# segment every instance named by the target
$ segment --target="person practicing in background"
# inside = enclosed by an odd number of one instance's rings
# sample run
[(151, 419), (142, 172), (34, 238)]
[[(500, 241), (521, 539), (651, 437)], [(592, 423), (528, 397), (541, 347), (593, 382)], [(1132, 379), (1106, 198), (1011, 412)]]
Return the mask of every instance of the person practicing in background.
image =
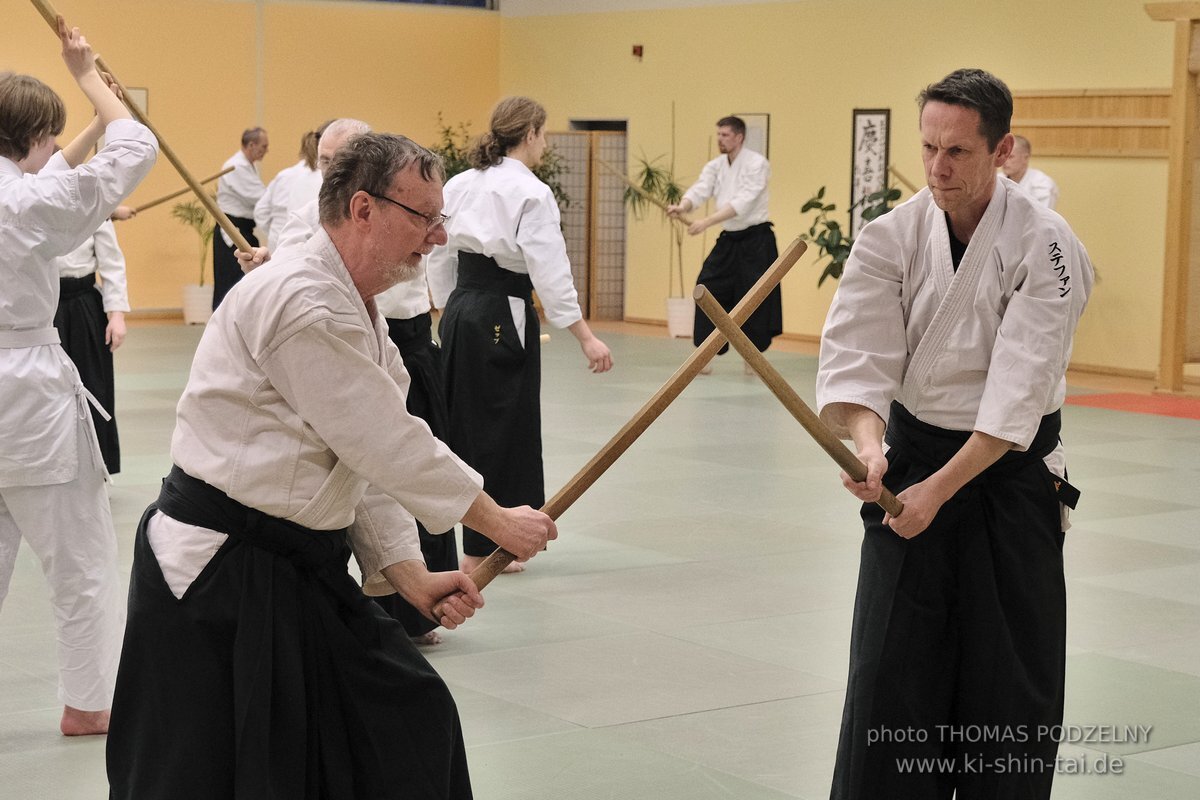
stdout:
[[(845, 487), (862, 501), (865, 530), (851, 640), (849, 677), (831, 798), (1048, 798), (1058, 745), (1049, 729), (1062, 722), (1065, 666), (1064, 505), (1073, 506), (1078, 494), (1067, 482), (1059, 429), (1073, 336), (1094, 278), (1086, 250), (1062, 218), (995, 173), (1011, 153), (1012, 94), (1001, 80), (981, 70), (963, 69), (922, 90), (918, 99), (922, 150), (928, 188), (863, 228), (853, 247), (824, 327), (816, 390), (820, 417), (839, 435), (852, 437), (867, 471), (861, 484), (842, 474)], [(884, 482), (899, 497), (904, 511), (894, 518), (875, 505)], [(907, 758), (927, 758), (928, 768), (905, 766)]]
[[(57, 26), (67, 69), (97, 113), (91, 123), (63, 150), (55, 154), (55, 138), (65, 129), (65, 107), (59, 95), (35, 77), (0, 72), (0, 244), (3, 293), (0, 297), (0, 604), (7, 593), (22, 538), (38, 558), (48, 580), (58, 635), (59, 697), (64, 706), (60, 729), (67, 736), (107, 732), (123, 617), (116, 541), (105, 484), (106, 473), (88, 407), (89, 397), (73, 364), (61, 347), (53, 322), (59, 296), (58, 258), (80, 246), (149, 172), (157, 156), (157, 143), (148, 129), (135, 121), (96, 70), (93, 51), (77, 29), (68, 28), (60, 16)], [(84, 159), (102, 134), (105, 145), (89, 161)]]
[(460, 724), (449, 690), (395, 621), (383, 613), (346, 569), (352, 548), (371, 595), (399, 591), (426, 614), (450, 628), (463, 623), (484, 601), (463, 572), (429, 573), (422, 560), (412, 515), (432, 530), (445, 530), (461, 518), (525, 558), (557, 536), (553, 520), (533, 508), (502, 508), (479, 488), (483, 480), (404, 409), (408, 378), (373, 297), (413, 273), (425, 253), (443, 241), (441, 159), (399, 135), (365, 134), (346, 144), (326, 170), (320, 193), (320, 227), (303, 246), (282, 248), (268, 267), (253, 270), (230, 292), (203, 332), (178, 409), (171, 450), (175, 465), (140, 523), (134, 548), (128, 619), (108, 744), (108, 770), (113, 798), (223, 797), (276, 798), (372, 797), (469, 798), (471, 794)]
[[(540, 394), (541, 377), (539, 325), (530, 290), (536, 290), (549, 324), (568, 330), (577, 338), (592, 372), (607, 372), (613, 363), (609, 348), (592, 333), (580, 309), (560, 224), (560, 211), (550, 188), (532, 173), (546, 151), (544, 107), (527, 97), (512, 97), (502, 100), (493, 111), (489, 129), (472, 147), (472, 168), (452, 178), (445, 186), (448, 244), (434, 249), (426, 269), (435, 307), (445, 309), (440, 323), (446, 396), (450, 411), (448, 441), (452, 450), (484, 475), (485, 489), (503, 504), (526, 504), (539, 508), (545, 502), (542, 454)], [(478, 529), (463, 525), (463, 568), (470, 573), (497, 545)], [(508, 571), (520, 571), (524, 566), (514, 561)]]
[(64, 350), (78, 369), (83, 385), (95, 397), (105, 414), (93, 407), (91, 413), (107, 472), (113, 476), (120, 472), (120, 450), (115, 414), (115, 384), (113, 354), (126, 338), (125, 313), (129, 311), (125, 259), (118, 243), (113, 223), (106, 220), (89, 239), (58, 261), (60, 294), (54, 322)]
[[(241, 149), (223, 163), (223, 169), (233, 167), (233, 171), (218, 178), (217, 205), (230, 219), (252, 247), (258, 247), (258, 241), (254, 233), (255, 223), (254, 216), (255, 206), (266, 190), (259, 173), (260, 162), (268, 151), (269, 142), (267, 132), (259, 126), (242, 132)], [(213, 238), (213, 310), (217, 308), (226, 294), (241, 278), (243, 273), (230, 236), (216, 225)]]
[[(429, 294), (423, 258), (413, 276), (376, 296), (377, 310), (385, 317), (389, 336), (398, 349), (410, 380), (406, 398), (406, 407), (409, 413), (424, 420), (438, 439), (446, 440), (448, 411), (444, 393), (440, 348), (432, 338)], [(421, 644), (438, 644), (442, 639), (435, 629), (437, 624), (397, 593), (375, 598), (391, 616), (401, 622), (409, 636)], [(417, 525), (422, 555), (430, 572), (458, 570), (458, 557), (454, 529), (432, 535), (418, 520)], [(323, 167), (328, 165), (338, 150), (353, 136), (370, 131), (365, 121), (340, 119), (329, 124), (320, 139), (318, 160)], [(319, 226), (317, 203), (302, 207), (290, 216), (286, 229), (280, 239), (280, 246), (304, 243)], [(260, 249), (258, 254), (237, 253), (243, 264), (252, 269), (270, 255)]]
[(276, 174), (254, 207), (254, 218), (259, 230), (266, 234), (268, 248), (277, 249), (290, 212), (299, 206), (315, 200), (321, 183), (321, 174), (317, 167), (317, 150), (319, 141), (324, 130), (330, 123), (326, 122), (315, 130), (305, 132), (301, 138), (300, 161)]
[[(723, 224), (723, 230), (702, 266), (696, 283), (706, 287), (726, 311), (730, 311), (778, 257), (777, 243), (768, 218), (770, 166), (765, 157), (744, 147), (746, 129), (744, 121), (735, 116), (727, 116), (717, 121), (717, 142), (720, 155), (705, 165), (696, 183), (687, 190), (679, 204), (668, 206), (668, 215), (677, 216), (699, 208), (710, 198), (714, 198), (716, 209), (712, 214), (694, 221), (688, 228), (688, 233), (694, 236), (714, 225)], [(742, 329), (760, 351), (767, 350), (773, 338), (782, 332), (781, 291), (776, 287), (743, 325)], [(693, 342), (697, 347), (713, 332), (714, 326), (705, 314), (696, 313), (694, 323)], [(727, 343), (719, 353), (728, 351)]]
[(1053, 210), (1056, 206), (1059, 192), (1056, 182), (1044, 172), (1029, 166), (1029, 160), (1032, 152), (1029, 140), (1021, 135), (1014, 135), (1014, 146), (1011, 154), (1001, 167), (1004, 174), (1033, 196), (1041, 204)]

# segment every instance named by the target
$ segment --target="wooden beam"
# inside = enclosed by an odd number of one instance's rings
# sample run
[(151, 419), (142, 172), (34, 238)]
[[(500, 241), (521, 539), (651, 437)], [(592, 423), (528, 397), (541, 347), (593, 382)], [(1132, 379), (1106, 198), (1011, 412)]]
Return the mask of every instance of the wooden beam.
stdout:
[(1197, 17), (1175, 18), (1173, 87), (1168, 153), (1168, 186), (1160, 357), (1158, 375), (1159, 389), (1178, 392), (1183, 390), (1183, 367), (1186, 355), (1187, 286), (1191, 245), (1192, 195), (1194, 179), (1194, 133), (1197, 120), (1196, 77), (1187, 69), (1195, 19), (1200, 18), (1200, 3), (1162, 4), (1195, 7)]
[(1200, 2), (1159, 2), (1145, 4), (1146, 13), (1155, 21), (1168, 21), (1195, 20), (1200, 19)]

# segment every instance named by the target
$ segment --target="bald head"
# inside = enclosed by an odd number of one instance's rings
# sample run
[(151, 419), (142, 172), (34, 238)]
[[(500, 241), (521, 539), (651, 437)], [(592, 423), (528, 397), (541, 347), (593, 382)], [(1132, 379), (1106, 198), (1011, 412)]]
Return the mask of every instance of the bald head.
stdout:
[(1008, 159), (1001, 167), (1004, 174), (1013, 181), (1020, 182), (1024, 177), (1027, 171), (1031, 152), (1031, 146), (1028, 139), (1019, 135), (1014, 135), (1014, 146)]
[(337, 151), (353, 136), (370, 132), (370, 125), (360, 120), (348, 118), (342, 118), (333, 121), (324, 130), (319, 141), (317, 149), (317, 167), (322, 173), (328, 167)]

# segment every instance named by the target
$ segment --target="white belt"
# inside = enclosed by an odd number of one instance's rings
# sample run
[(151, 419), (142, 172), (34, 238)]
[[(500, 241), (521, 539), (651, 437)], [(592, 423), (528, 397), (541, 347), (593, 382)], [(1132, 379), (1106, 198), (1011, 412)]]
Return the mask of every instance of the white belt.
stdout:
[(0, 330), (0, 349), (18, 349), (57, 344), (61, 341), (57, 329), (53, 327), (38, 329), (12, 330)]

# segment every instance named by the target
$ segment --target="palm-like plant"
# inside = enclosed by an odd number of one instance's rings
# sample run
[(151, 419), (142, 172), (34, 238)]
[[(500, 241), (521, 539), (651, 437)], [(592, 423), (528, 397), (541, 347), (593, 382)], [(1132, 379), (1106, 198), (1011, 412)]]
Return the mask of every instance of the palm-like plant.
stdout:
[(209, 246), (215, 231), (213, 218), (204, 206), (196, 200), (178, 203), (172, 208), (171, 216), (195, 230), (199, 238), (199, 286), (205, 286), (205, 268), (209, 259)]
[[(624, 200), (636, 218), (642, 219), (652, 205), (661, 211), (663, 206), (679, 204), (685, 192), (675, 179), (672, 168), (658, 165), (663, 156), (650, 159), (643, 154), (637, 161), (637, 168), (632, 182), (640, 188), (640, 192), (632, 187), (627, 187), (624, 194)], [(668, 297), (684, 297), (682, 246), (686, 228), (678, 223), (671, 226), (671, 241), (669, 246)], [(675, 280), (678, 279), (679, 293), (675, 293)], [(666, 219), (665, 210), (662, 216)]]

